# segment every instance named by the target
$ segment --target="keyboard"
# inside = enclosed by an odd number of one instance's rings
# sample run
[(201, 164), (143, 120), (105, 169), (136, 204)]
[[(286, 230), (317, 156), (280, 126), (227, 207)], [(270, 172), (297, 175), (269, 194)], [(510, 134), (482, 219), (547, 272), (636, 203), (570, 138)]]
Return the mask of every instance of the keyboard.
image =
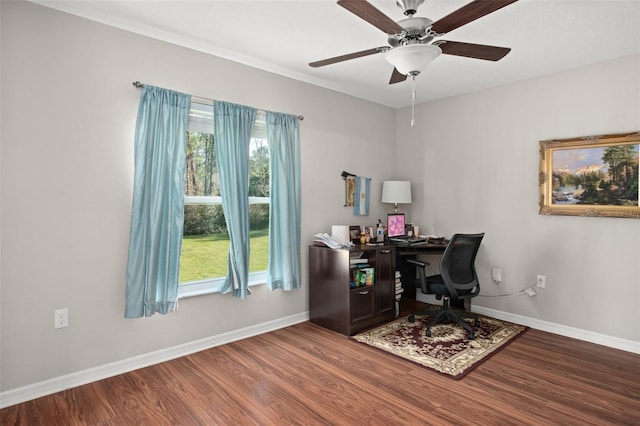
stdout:
[(389, 237), (389, 241), (397, 243), (412, 244), (422, 243), (426, 243), (426, 239), (424, 238), (414, 237), (404, 236), (400, 236), (398, 237)]

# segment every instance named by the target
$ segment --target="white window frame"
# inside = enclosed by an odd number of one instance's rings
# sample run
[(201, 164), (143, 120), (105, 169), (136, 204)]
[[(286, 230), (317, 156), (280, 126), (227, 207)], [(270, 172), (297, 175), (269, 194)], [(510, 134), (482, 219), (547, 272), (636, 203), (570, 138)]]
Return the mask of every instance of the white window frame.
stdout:
[[(219, 293), (218, 289), (224, 282), (227, 277), (217, 277), (217, 278), (194, 281), (179, 284), (178, 291), (178, 299), (208, 294)], [(222, 198), (218, 196), (185, 196), (184, 205), (222, 205)], [(252, 138), (266, 139), (266, 125), (264, 112), (259, 111), (256, 120), (252, 134)], [(203, 117), (201, 113), (196, 113), (195, 118), (190, 110), (190, 125), (194, 120), (196, 125), (188, 128), (189, 131), (198, 131), (206, 134), (206, 128), (203, 132), (203, 122), (211, 121), (210, 128), (213, 132), (213, 117)], [(267, 283), (267, 270), (249, 273), (249, 287), (259, 285), (263, 285)], [(270, 197), (249, 197), (249, 204), (270, 204)], [(199, 99), (192, 99), (192, 104), (195, 103), (201, 106), (212, 105), (211, 101)], [(210, 127), (205, 123), (204, 126)]]

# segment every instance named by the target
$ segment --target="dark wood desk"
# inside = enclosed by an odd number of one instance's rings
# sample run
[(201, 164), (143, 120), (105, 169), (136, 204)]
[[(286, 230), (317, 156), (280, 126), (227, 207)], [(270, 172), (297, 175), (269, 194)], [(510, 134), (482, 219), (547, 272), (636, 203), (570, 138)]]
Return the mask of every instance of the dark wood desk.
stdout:
[[(347, 249), (333, 249), (311, 245), (309, 249), (309, 314), (311, 322), (347, 335), (352, 335), (380, 323), (389, 321), (395, 318), (396, 310), (395, 295), (396, 247), (387, 245), (360, 245)], [(365, 261), (364, 263), (375, 271), (373, 283), (352, 288), (353, 274), (363, 262), (352, 263), (352, 260)]]

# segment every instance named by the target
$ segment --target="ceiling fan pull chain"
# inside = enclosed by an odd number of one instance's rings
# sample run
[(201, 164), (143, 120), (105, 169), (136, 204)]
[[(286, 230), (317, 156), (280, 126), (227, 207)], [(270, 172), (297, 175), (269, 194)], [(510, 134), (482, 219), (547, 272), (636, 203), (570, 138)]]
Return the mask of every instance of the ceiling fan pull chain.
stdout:
[(412, 89), (412, 112), (411, 123), (411, 127), (414, 127), (415, 121), (415, 100), (416, 96), (415, 81), (415, 75), (411, 75)]

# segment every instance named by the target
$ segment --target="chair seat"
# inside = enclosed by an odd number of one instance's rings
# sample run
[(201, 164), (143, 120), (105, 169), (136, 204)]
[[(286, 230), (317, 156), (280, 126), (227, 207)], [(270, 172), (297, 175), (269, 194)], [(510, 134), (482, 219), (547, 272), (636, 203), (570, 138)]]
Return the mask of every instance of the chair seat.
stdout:
[[(449, 296), (449, 292), (442, 276), (443, 275), (434, 275), (425, 277), (425, 279), (429, 292), (436, 295), (445, 296)], [(458, 298), (462, 299), (472, 291), (458, 290)], [(418, 284), (416, 288), (420, 289), (420, 284)]]
[(444, 296), (448, 295), (448, 291), (446, 285), (443, 280), (442, 275), (434, 275), (425, 277), (426, 284), (428, 289), (430, 293), (438, 295), (444, 295)]

